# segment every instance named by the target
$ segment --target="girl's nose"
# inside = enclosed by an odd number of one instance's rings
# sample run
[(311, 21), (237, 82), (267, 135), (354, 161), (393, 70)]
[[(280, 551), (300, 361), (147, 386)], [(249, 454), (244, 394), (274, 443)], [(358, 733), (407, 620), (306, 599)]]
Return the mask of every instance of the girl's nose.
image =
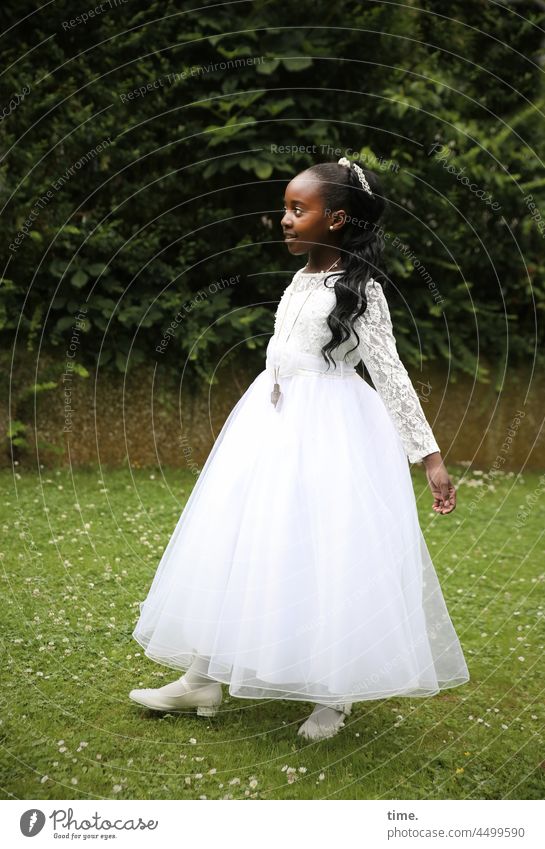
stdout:
[(289, 226), (291, 219), (290, 215), (289, 210), (285, 210), (281, 219), (280, 223), (282, 228)]

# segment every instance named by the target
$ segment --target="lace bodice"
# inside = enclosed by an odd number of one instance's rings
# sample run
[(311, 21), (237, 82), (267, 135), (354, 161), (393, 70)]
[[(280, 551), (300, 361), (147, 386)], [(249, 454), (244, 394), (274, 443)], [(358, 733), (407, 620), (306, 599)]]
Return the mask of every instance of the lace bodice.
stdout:
[[(362, 360), (370, 375), (373, 383), (394, 423), (410, 462), (420, 462), (426, 455), (440, 450), (406, 369), (399, 358), (387, 301), (381, 285), (371, 278), (366, 285), (367, 307), (365, 313), (357, 319), (355, 327), (359, 336), (359, 344), (343, 361), (354, 366)], [(312, 275), (298, 271), (282, 295), (276, 312), (274, 324), (274, 338), (277, 346), (286, 345), (304, 353), (322, 357), (321, 348), (332, 336), (326, 320), (335, 305), (334, 278), (331, 272)], [(351, 338), (342, 343), (332, 354), (334, 361), (342, 361), (345, 355), (358, 341), (353, 333)]]

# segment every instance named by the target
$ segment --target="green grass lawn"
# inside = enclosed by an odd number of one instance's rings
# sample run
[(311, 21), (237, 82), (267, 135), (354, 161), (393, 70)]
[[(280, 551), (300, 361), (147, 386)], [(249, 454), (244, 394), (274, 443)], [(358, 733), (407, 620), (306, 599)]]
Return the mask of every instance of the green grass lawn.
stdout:
[(190, 473), (175, 470), (55, 471), (43, 469), (40, 474), (2, 472), (3, 655), (1, 697), (2, 764), (0, 781), (3, 798), (70, 799), (328, 798), (345, 799), (543, 799), (545, 794), (543, 650), (545, 641), (543, 522), (541, 505), (545, 479), (537, 474), (499, 475), (489, 485), (481, 475), (450, 467), (458, 492), (458, 508), (449, 516), (435, 516), (423, 471), (419, 466), (412, 471), (421, 522), (472, 677), (468, 684), (428, 698), (398, 698), (356, 703), (345, 727), (334, 739), (311, 744), (296, 735), (297, 728), (313, 707), (305, 702), (232, 699), (225, 685), (222, 711), (212, 719), (197, 718), (194, 714), (159, 714), (136, 706), (126, 696), (132, 687), (161, 686), (182, 674), (149, 661), (130, 635), (161, 555), (196, 478)]

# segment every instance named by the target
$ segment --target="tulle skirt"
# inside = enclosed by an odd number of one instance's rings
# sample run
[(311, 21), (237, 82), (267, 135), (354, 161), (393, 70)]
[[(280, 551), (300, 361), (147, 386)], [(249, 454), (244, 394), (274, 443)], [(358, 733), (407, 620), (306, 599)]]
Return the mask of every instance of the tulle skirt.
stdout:
[(272, 369), (270, 359), (229, 414), (204, 465), (156, 571), (133, 634), (151, 660), (185, 671), (197, 654), (208, 660), (208, 676), (229, 685), (229, 693), (236, 697), (294, 699), (332, 704), (399, 696), (428, 696), (469, 681), (469, 673), (420, 527), (408, 461), (399, 436), (379, 395), (350, 366), (337, 375), (323, 375), (324, 359), (302, 355), (280, 380), (282, 396), (276, 407), (271, 403)]

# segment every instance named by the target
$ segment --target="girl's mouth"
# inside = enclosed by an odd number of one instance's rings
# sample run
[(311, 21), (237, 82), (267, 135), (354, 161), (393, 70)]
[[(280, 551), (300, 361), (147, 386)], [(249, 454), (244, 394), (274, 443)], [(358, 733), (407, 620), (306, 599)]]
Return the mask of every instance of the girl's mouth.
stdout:
[(290, 235), (285, 235), (284, 238), (285, 241), (293, 240), (297, 238), (296, 236)]

